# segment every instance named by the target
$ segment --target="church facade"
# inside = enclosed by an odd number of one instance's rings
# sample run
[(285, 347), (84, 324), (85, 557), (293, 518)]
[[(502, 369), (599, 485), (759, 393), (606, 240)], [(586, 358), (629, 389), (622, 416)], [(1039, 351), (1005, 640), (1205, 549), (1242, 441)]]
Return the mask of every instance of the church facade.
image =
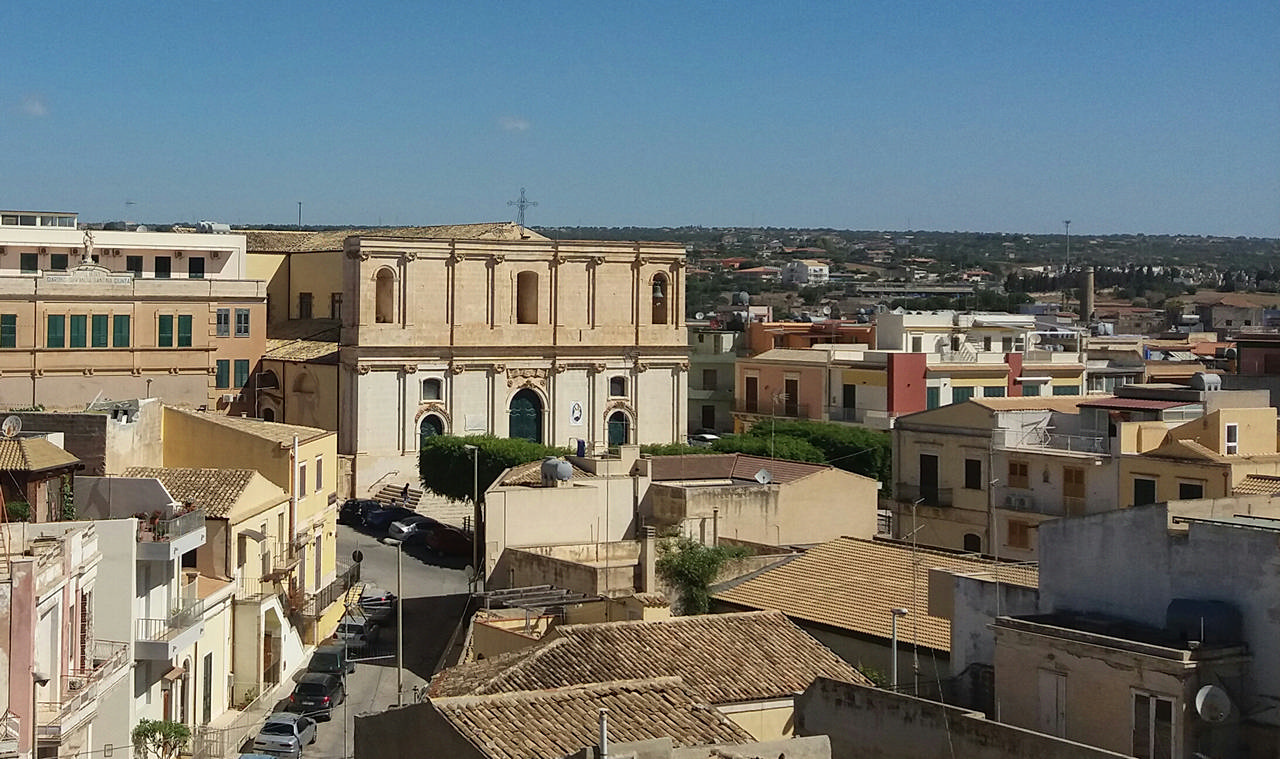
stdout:
[(339, 449), (351, 457), (355, 490), (365, 489), (393, 471), (415, 480), (421, 439), (438, 434), (520, 437), (547, 444), (596, 450), (622, 443), (659, 443), (683, 439), (686, 429), (688, 350), (684, 313), (684, 249), (680, 244), (549, 240), (512, 224), (521, 234), (514, 239), (424, 239), (354, 235), (344, 241), (342, 267), (343, 305), (339, 365)]

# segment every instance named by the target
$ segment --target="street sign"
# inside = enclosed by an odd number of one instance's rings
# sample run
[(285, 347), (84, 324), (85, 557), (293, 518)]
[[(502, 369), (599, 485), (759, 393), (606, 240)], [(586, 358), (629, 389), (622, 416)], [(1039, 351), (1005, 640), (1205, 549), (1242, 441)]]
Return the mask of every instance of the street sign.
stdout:
[(358, 549), (352, 551), (352, 560), (358, 564), (362, 562), (364, 557), (362, 551)]

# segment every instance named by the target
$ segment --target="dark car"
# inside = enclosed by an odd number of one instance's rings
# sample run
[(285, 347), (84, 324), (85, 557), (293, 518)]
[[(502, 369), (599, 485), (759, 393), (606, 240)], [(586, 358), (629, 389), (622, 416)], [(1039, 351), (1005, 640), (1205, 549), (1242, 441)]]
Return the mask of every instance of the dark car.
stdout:
[(307, 664), (307, 672), (342, 676), (355, 671), (355, 663), (348, 658), (346, 646), (342, 644), (319, 646), (313, 653)]
[(417, 514), (414, 510), (403, 507), (395, 506), (371, 510), (364, 516), (363, 525), (366, 530), (373, 531), (385, 531), (394, 522)]
[(332, 715), (332, 708), (345, 700), (345, 688), (342, 678), (333, 674), (307, 673), (300, 677), (293, 691), (289, 697), (287, 711), (303, 714), (318, 719), (330, 719)]
[(374, 586), (365, 586), (362, 591), (357, 602), (359, 611), (369, 620), (378, 623), (391, 619), (395, 612), (398, 599), (394, 593)]
[(362, 524), (365, 516), (371, 511), (381, 508), (381, 506), (377, 501), (369, 499), (347, 499), (340, 507), (337, 520), (339, 524), (358, 526)]
[(424, 515), (415, 514), (391, 523), (388, 529), (388, 537), (406, 543), (422, 543), (425, 533), (440, 526), (440, 522)]
[(456, 527), (443, 524), (425, 533), (423, 540), (426, 547), (435, 552), (447, 556), (471, 556), (473, 551), (472, 534)]

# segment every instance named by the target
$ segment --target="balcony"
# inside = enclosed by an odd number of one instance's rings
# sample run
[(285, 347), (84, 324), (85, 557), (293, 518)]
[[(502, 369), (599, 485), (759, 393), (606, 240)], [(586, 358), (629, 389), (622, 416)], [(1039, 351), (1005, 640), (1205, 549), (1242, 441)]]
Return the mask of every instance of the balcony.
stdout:
[(917, 484), (900, 482), (895, 485), (896, 500), (900, 502), (911, 503), (919, 501), (921, 505), (936, 507), (949, 507), (954, 505), (953, 488), (923, 487)]
[(757, 403), (738, 398), (734, 402), (733, 408), (736, 413), (752, 414), (764, 417), (771, 417), (801, 419), (810, 419), (808, 404), (788, 403)]
[(166, 618), (140, 618), (136, 620), (135, 645), (135, 657), (142, 660), (168, 660), (174, 658), (180, 650), (192, 644), (203, 634), (204, 600), (195, 598), (185, 598)]
[(137, 537), (138, 560), (151, 561), (162, 561), (175, 560), (184, 554), (204, 544), (206, 538), (205, 527), (205, 513), (203, 509), (194, 509), (167, 519), (147, 520), (140, 519)]
[(1056, 433), (1046, 428), (1039, 427), (1030, 429), (1005, 429), (995, 431), (993, 442), (996, 447), (1022, 449), (1037, 449), (1045, 451), (1059, 451), (1078, 454), (1106, 455), (1110, 453), (1110, 442), (1106, 436), (1096, 435), (1076, 435)]
[[(87, 667), (72, 669), (58, 680), (57, 701), (37, 702), (38, 739), (42, 741), (60, 741), (63, 734), (70, 731), (97, 713), (99, 697), (113, 686), (129, 671), (128, 644), (123, 642), (95, 640), (86, 658)], [(51, 690), (47, 685), (39, 694), (50, 695)]]

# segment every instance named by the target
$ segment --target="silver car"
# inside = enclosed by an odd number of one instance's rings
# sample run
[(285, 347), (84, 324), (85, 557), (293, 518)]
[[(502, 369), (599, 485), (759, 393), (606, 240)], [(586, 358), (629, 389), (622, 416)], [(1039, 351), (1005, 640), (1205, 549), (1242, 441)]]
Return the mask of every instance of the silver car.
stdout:
[(253, 742), (253, 751), (297, 759), (301, 757), (303, 747), (315, 742), (317, 732), (315, 720), (303, 715), (288, 713), (276, 713), (269, 716)]
[(338, 623), (335, 633), (335, 638), (344, 643), (348, 650), (359, 652), (378, 642), (380, 629), (377, 624), (366, 618), (362, 617), (344, 616)]

